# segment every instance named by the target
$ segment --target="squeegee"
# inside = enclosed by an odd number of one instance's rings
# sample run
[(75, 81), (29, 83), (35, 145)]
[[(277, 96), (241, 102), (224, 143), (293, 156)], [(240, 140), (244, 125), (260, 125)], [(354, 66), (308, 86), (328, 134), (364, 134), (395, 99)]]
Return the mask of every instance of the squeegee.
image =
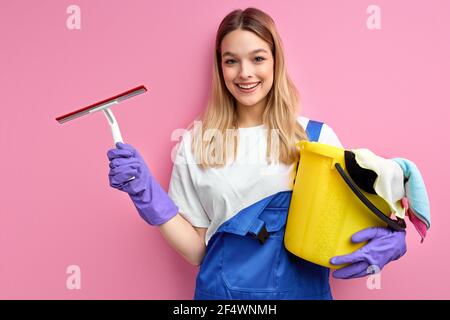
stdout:
[(140, 86), (119, 94), (95, 103), (82, 108), (64, 115), (57, 117), (56, 120), (61, 124), (67, 122), (85, 115), (94, 113), (102, 110), (106, 117), (111, 128), (112, 133), (115, 146), (117, 142), (123, 142), (123, 141), (118, 124), (110, 108), (115, 105), (125, 100), (146, 92), (148, 90), (142, 85)]
[[(123, 142), (123, 141), (118, 124), (110, 108), (111, 107), (125, 100), (143, 93), (147, 91), (146, 87), (142, 85), (137, 87), (103, 100), (87, 106), (64, 115), (57, 117), (56, 120), (61, 124), (88, 114), (94, 113), (98, 111), (102, 111), (106, 117), (111, 128), (113, 138), (115, 147), (118, 142)], [(134, 175), (128, 181), (135, 179)]]

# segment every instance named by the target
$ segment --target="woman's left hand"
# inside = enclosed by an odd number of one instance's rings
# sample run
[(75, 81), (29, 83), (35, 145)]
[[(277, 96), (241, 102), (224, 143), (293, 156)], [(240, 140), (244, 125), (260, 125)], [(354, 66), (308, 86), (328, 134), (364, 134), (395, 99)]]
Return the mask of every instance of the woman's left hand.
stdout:
[(405, 231), (396, 231), (382, 227), (371, 227), (355, 233), (351, 238), (354, 243), (369, 241), (369, 243), (352, 253), (347, 255), (333, 257), (330, 261), (331, 264), (337, 265), (350, 263), (350, 265), (342, 268), (333, 272), (333, 277), (340, 279), (347, 279), (363, 277), (371, 273), (368, 267), (377, 268), (374, 272), (379, 272), (385, 265), (391, 261), (396, 260), (406, 253), (406, 246)]

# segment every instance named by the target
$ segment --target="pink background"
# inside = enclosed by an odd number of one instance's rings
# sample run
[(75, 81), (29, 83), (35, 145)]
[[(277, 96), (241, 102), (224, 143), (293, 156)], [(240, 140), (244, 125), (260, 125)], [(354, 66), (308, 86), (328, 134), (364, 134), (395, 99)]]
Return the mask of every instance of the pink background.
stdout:
[[(197, 269), (186, 262), (164, 240), (157, 229), (146, 224), (139, 216), (127, 195), (109, 187), (107, 150), (113, 147), (110, 130), (104, 116), (99, 113), (59, 125), (54, 117), (144, 83), (150, 91), (113, 108), (125, 141), (134, 145), (143, 154), (157, 179), (167, 189), (172, 166), (170, 153), (176, 142), (170, 139), (174, 129), (185, 127), (205, 106), (210, 81), (214, 36), (221, 19), (232, 9), (257, 6), (274, 18), (284, 43), (288, 68), (303, 97), (303, 111), (306, 116), (327, 122), (348, 148), (366, 147), (383, 156), (409, 158), (419, 166), (427, 184), (432, 212), (432, 226), (424, 243), (420, 244), (418, 235), (411, 227), (408, 236), (408, 253), (400, 260), (389, 265), (381, 273), (381, 289), (368, 290), (365, 279), (331, 281), (335, 299), (450, 299), (450, 279), (447, 275), (450, 241), (448, 208), (445, 203), (450, 173), (446, 160), (448, 156), (450, 107), (448, 92), (450, 80), (449, 0), (309, 1), (123, 1), (77, 0), (6, 1), (0, 0), (0, 67), (1, 113), (0, 120), (1, 171), (0, 232), (0, 298), (51, 299), (192, 299)], [(380, 5), (382, 29), (371, 31), (366, 28), (366, 8), (372, 4)], [(77, 264), (81, 269), (81, 290), (66, 289), (66, 267)], [(67, 8), (71, 3), (81, 7), (81, 30), (66, 29)]]

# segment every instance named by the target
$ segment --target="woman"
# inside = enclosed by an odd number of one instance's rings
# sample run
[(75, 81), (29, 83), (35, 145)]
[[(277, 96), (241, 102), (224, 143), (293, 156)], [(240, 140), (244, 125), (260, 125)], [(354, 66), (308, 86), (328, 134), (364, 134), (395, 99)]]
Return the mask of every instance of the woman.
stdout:
[[(195, 299), (331, 299), (328, 269), (305, 261), (287, 252), (283, 244), (284, 230), (296, 168), (300, 155), (295, 143), (301, 140), (313, 140), (341, 147), (339, 139), (329, 126), (297, 116), (299, 104), (297, 90), (286, 72), (282, 44), (272, 19), (266, 13), (254, 8), (230, 12), (220, 24), (216, 39), (212, 89), (207, 107), (200, 121), (187, 131), (178, 147), (168, 193), (167, 195), (152, 176), (143, 159), (132, 145), (118, 143), (117, 149), (109, 150), (111, 186), (128, 193), (142, 218), (152, 225), (158, 225), (164, 237), (186, 260), (200, 268), (196, 283)], [(399, 258), (406, 250), (404, 232), (396, 232), (383, 228), (371, 228), (356, 234), (353, 241), (366, 241), (372, 239), (365, 247), (350, 255), (332, 258), (332, 264), (351, 264), (335, 272), (334, 276), (340, 278), (360, 277), (367, 274), (367, 267), (374, 264), (380, 269), (388, 262)]]

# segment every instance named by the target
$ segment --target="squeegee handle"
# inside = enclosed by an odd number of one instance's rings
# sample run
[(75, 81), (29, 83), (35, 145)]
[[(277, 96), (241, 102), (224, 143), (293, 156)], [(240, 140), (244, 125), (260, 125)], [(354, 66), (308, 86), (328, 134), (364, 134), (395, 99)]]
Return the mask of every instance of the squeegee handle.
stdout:
[(114, 142), (114, 144), (115, 146), (117, 142), (122, 142), (123, 144), (123, 139), (117, 122), (112, 112), (109, 108), (106, 108), (102, 110), (106, 117), (111, 128), (112, 133)]
[[(110, 125), (113, 137), (114, 142), (114, 146), (116, 146), (116, 143), (119, 142), (123, 143), (123, 141), (119, 127), (117, 122), (112, 112), (109, 108), (105, 108), (102, 110), (106, 117)], [(135, 177), (131, 177), (128, 181), (135, 179)]]

